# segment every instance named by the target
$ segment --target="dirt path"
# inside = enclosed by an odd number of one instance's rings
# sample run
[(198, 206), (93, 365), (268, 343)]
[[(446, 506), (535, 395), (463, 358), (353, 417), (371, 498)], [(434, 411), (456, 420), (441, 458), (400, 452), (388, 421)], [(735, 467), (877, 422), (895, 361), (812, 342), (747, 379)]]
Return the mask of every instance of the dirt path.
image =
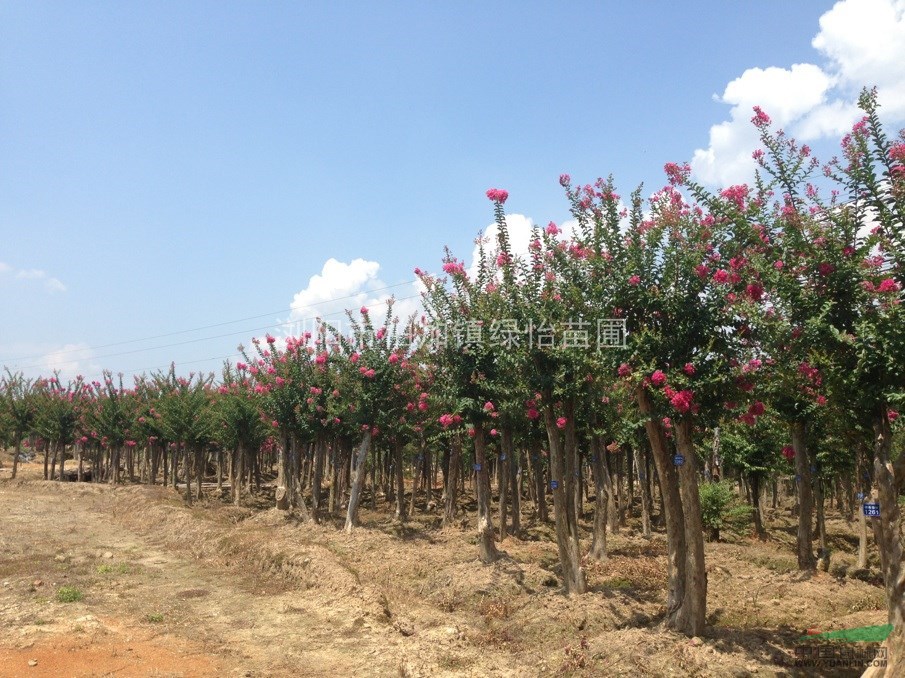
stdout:
[[(30, 483), (22, 485), (4, 484), (0, 490), (0, 513), (4, 527), (0, 535), (0, 627), (7, 629), (0, 638), (0, 676), (104, 676), (327, 675), (365, 670), (382, 674), (399, 672), (388, 633), (369, 633), (359, 617), (342, 620), (342, 608), (318, 608), (304, 592), (287, 590), (177, 555), (158, 547), (147, 537), (123, 526), (107, 487)], [(58, 602), (62, 587), (74, 587), (84, 598), (75, 602)]]
[[(798, 676), (794, 662), (804, 629), (827, 631), (884, 623), (882, 587), (844, 574), (854, 561), (851, 526), (836, 518), (828, 522), (836, 551), (833, 573), (799, 573), (795, 567), (793, 521), (779, 513), (770, 519), (771, 541), (743, 538), (708, 545), (708, 628), (701, 638), (690, 639), (661, 629), (667, 551), (661, 534), (646, 540), (632, 528), (610, 536), (610, 559), (605, 563), (586, 562), (590, 594), (567, 599), (559, 588), (551, 525), (527, 521), (520, 538), (510, 537), (499, 545), (505, 556), (489, 567), (476, 560), (472, 514), (461, 529), (440, 529), (438, 516), (420, 512), (401, 525), (386, 512), (363, 509), (363, 528), (348, 536), (341, 531), (341, 518), (302, 523), (272, 508), (237, 508), (212, 498), (188, 508), (173, 490), (156, 487), (3, 480), (0, 491), (0, 676), (348, 676), (670, 676)], [(860, 671), (844, 669), (820, 675), (855, 676)], [(67, 586), (77, 601), (64, 603)]]

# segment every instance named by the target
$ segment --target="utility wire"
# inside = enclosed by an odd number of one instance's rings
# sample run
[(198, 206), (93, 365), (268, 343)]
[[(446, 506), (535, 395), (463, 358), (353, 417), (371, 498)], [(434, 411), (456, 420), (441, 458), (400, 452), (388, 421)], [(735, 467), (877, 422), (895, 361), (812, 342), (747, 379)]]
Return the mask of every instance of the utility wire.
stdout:
[[(147, 341), (199, 331), (271, 316), (285, 312), (285, 308), (272, 312), (193, 328), (133, 339), (75, 349), (70, 349), (54, 352), (55, 356), (73, 352), (82, 352)], [(323, 300), (310, 304), (313, 307), (357, 297), (362, 294), (371, 294), (396, 288), (416, 282), (415, 279), (399, 283), (344, 296)], [(40, 358), (47, 354), (33, 354), (12, 358), (0, 359), (0, 364), (10, 363), (21, 360)], [(160, 348), (179, 344), (160, 345)], [(125, 353), (115, 353), (107, 355), (121, 355)], [(414, 297), (405, 297), (409, 299)]]

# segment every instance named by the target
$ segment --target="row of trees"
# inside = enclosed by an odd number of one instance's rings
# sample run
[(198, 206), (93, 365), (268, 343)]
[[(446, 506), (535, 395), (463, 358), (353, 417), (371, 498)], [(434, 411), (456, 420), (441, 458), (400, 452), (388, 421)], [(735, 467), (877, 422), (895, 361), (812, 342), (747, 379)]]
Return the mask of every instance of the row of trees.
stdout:
[[(560, 177), (575, 221), (569, 234), (553, 223), (534, 231), (526, 255), (512, 251), (504, 208), (507, 192), (491, 188), (497, 233), (480, 247), (474, 275), (447, 250), (440, 275), (415, 269), (425, 287), (423, 316), (399, 323), (390, 305), (381, 323), (365, 308), (348, 314), (352, 330), (347, 334), (325, 324), (318, 334), (256, 341), (240, 363), (226, 366), (219, 380), (201, 374), (179, 379), (173, 371), (140, 378), (128, 389), (107, 373), (104, 383), (30, 381), (8, 373), (3, 383), (3, 432), (16, 450), (29, 433), (40, 436), (51, 459), (63, 459), (67, 445), (117, 483), (122, 465), (132, 477), (135, 449), (142, 450), (144, 477), (154, 482), (160, 466), (174, 485), (180, 463), (188, 502), (194, 477), (199, 495), (208, 459), (228, 467), (234, 496), (275, 457), (277, 507), (316, 516), (338, 507), (347, 493), (346, 530), (353, 530), (370, 467), (372, 497), (376, 496), (376, 468), (395, 498), (398, 518), (406, 516), (404, 466), (413, 461), (425, 479), (438, 462), (445, 472), (445, 519), (452, 520), (460, 470), (472, 468), (477, 496), (479, 557), (486, 563), (498, 558), (491, 506), (490, 466), (498, 481), (500, 536), (516, 528), (523, 491), (530, 488), (540, 514), (549, 490), (565, 587), (570, 594), (586, 591), (578, 524), (589, 476), (597, 489), (591, 555), (606, 557), (606, 527), (613, 504), (612, 452), (639, 451), (635, 467), (646, 514), (651, 495), (660, 497), (668, 546), (667, 626), (694, 635), (704, 628), (707, 589), (699, 483), (717, 470), (711, 449), (745, 477), (756, 504), (769, 477), (793, 470), (799, 509), (798, 558), (801, 569), (814, 568), (813, 512), (822, 512), (824, 484), (880, 504), (881, 517), (871, 521), (886, 582), (895, 661), (905, 635), (905, 590), (899, 500), (905, 461), (893, 445), (896, 411), (905, 391), (905, 325), (901, 303), (905, 272), (905, 135), (891, 140), (882, 129), (875, 93), (866, 90), (859, 100), (865, 115), (842, 141), (842, 156), (820, 166), (808, 147), (771, 129), (769, 117), (757, 108), (752, 122), (760, 130), (759, 169), (753, 185), (733, 186), (714, 194), (692, 180), (688, 165), (667, 164), (668, 184), (645, 201), (639, 188), (624, 202), (609, 178), (582, 187)], [(310, 505), (303, 491), (310, 478)]]

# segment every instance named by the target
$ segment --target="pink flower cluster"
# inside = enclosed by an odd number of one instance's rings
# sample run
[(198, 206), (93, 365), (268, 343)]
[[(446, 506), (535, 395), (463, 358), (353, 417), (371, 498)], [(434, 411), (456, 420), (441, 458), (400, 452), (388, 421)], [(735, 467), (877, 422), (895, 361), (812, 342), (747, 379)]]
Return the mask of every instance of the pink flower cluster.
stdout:
[(506, 190), (494, 188), (490, 188), (492, 189), (487, 190), (486, 194), (489, 199), (495, 203), (504, 204), (508, 198), (508, 193)]
[(461, 415), (455, 414), (444, 414), (439, 417), (439, 423), (445, 428), (461, 423), (462, 419)]
[(443, 267), (443, 271), (450, 275), (459, 276), (465, 277), (466, 273), (464, 265), (462, 262), (454, 261), (444, 263)]

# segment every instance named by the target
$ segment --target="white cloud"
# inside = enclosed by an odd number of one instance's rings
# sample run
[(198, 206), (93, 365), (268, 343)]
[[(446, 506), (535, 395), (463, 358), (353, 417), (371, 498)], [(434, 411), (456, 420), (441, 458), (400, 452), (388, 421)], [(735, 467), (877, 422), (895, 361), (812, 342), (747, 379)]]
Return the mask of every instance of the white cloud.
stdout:
[(51, 293), (66, 292), (68, 288), (57, 278), (53, 277), (49, 277), (45, 271), (40, 269), (17, 269), (4, 262), (0, 262), (0, 274), (9, 273), (17, 280), (34, 281), (42, 281), (46, 290)]
[(820, 29), (811, 44), (825, 60), (822, 66), (808, 63), (796, 64), (788, 68), (751, 68), (728, 84), (718, 100), (731, 106), (729, 119), (711, 127), (708, 148), (694, 151), (692, 165), (696, 178), (708, 184), (722, 186), (749, 181), (753, 175), (754, 163), (750, 153), (759, 145), (757, 131), (750, 122), (753, 106), (758, 105), (772, 118), (774, 124), (805, 141), (842, 135), (860, 115), (854, 103), (861, 87), (878, 86), (882, 114), (892, 122), (905, 118), (905, 0), (842, 0), (819, 18)]
[(62, 379), (69, 379), (87, 372), (99, 372), (99, 366), (91, 364), (91, 360), (93, 353), (89, 346), (83, 343), (66, 344), (60, 348), (46, 353), (40, 361), (41, 365), (41, 374), (45, 377), (58, 370)]
[(45, 288), (52, 293), (57, 292), (66, 292), (67, 290), (66, 286), (62, 282), (56, 278), (50, 277), (45, 282)]
[(330, 258), (325, 263), (320, 273), (311, 276), (306, 287), (295, 294), (291, 303), (289, 321), (294, 324), (286, 334), (297, 335), (306, 330), (312, 331), (316, 330), (317, 318), (321, 318), (342, 330), (346, 323), (345, 309), (350, 309), (356, 312), (363, 306), (368, 308), (375, 323), (381, 323), (388, 299), (395, 296), (394, 315), (404, 322), (409, 316), (420, 308), (420, 280), (390, 286), (379, 278), (380, 263), (359, 258), (347, 263)]

